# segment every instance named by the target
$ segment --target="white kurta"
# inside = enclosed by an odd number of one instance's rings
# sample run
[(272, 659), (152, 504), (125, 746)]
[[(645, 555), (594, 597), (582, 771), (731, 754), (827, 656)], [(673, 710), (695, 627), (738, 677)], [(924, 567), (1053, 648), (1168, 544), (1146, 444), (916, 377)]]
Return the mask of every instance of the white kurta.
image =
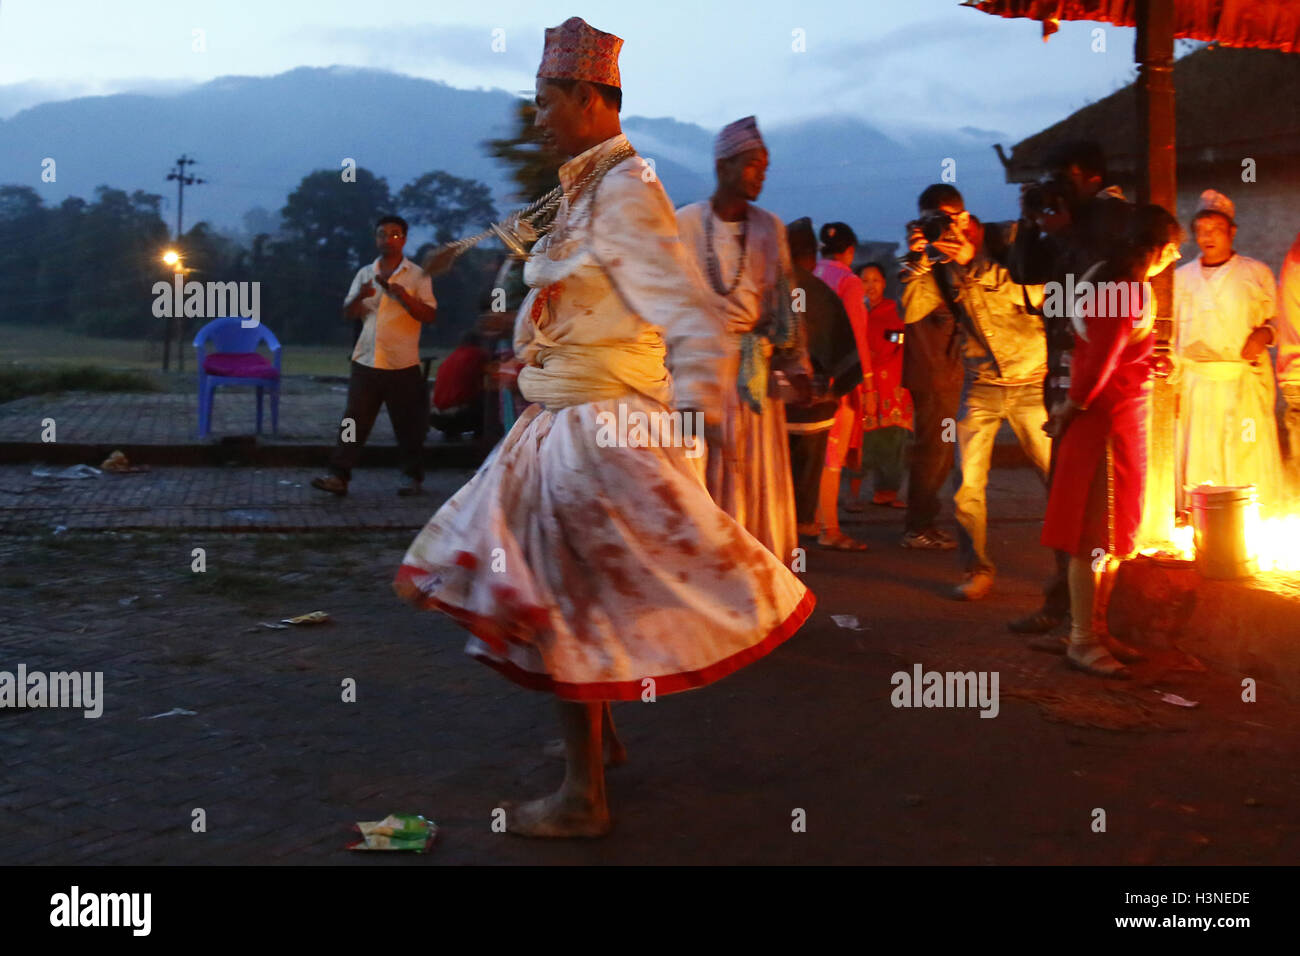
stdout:
[(722, 387), (717, 374), (726, 344), (721, 322), (685, 255), (667, 195), (635, 156), (613, 167), (597, 188), (568, 201), (583, 173), (626, 140), (620, 134), (572, 160), (559, 170), (566, 194), (554, 232), (539, 243), (524, 272), (530, 290), (516, 322), (516, 352), (524, 366), (518, 382), (530, 405), (472, 479), (441, 508), (411, 545), (395, 583), (398, 593), (422, 607), (446, 612), (473, 633), (466, 651), (521, 684), (572, 700), (627, 700), (703, 686), (764, 655), (794, 633), (811, 612), (814, 599), (798, 578), (711, 500), (693, 455), (704, 447), (611, 440), (610, 420), (665, 414), (670, 403), (718, 418)]
[(1275, 389), (1271, 358), (1266, 348), (1253, 362), (1244, 361), (1240, 352), (1251, 332), (1263, 324), (1273, 324), (1276, 313), (1276, 289), (1271, 271), (1261, 262), (1236, 254), (1216, 269), (1206, 271), (1198, 259), (1175, 270), (1176, 349), (1180, 376), (1178, 491), (1181, 509), (1188, 507), (1186, 487), (1208, 482), (1217, 485), (1256, 485), (1263, 512), (1283, 506), (1282, 470), (1274, 410)]
[[(720, 279), (725, 287), (736, 278), (741, 253), (739, 240), (741, 224), (724, 222), (717, 217), (708, 200), (681, 207), (677, 213), (678, 231), (716, 305), (726, 316), (730, 342), (724, 365), (723, 448), (710, 448), (706, 483), (716, 502), (788, 565), (798, 545), (797, 523), (784, 403), (764, 395), (762, 411), (757, 413), (739, 397), (738, 384), (741, 335), (752, 330), (773, 307), (780, 276), (789, 277), (788, 287), (793, 288), (792, 270), (784, 225), (776, 215), (750, 205), (745, 268), (730, 295), (722, 296), (708, 285), (705, 215), (713, 217), (714, 247)], [(772, 347), (763, 339), (768, 358)]]

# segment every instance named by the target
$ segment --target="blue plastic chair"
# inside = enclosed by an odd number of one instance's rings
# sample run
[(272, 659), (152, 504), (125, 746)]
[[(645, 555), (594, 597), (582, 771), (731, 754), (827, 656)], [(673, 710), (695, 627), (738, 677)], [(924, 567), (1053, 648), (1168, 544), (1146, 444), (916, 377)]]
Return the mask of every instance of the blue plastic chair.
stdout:
[[(197, 356), (199, 400), (199, 436), (207, 438), (211, 429), (212, 402), (216, 388), (226, 386), (254, 386), (257, 392), (256, 425), (257, 435), (262, 433), (264, 391), (270, 391), (272, 433), (278, 432), (278, 411), (280, 392), (282, 346), (272, 331), (260, 323), (252, 328), (243, 328), (240, 317), (225, 317), (212, 320), (199, 330), (194, 340)], [(272, 360), (268, 361), (256, 351), (260, 343), (266, 343), (272, 354)], [(209, 364), (228, 367), (231, 371), (243, 374), (223, 374), (208, 370)], [(211, 354), (205, 351), (209, 342), (213, 347)]]

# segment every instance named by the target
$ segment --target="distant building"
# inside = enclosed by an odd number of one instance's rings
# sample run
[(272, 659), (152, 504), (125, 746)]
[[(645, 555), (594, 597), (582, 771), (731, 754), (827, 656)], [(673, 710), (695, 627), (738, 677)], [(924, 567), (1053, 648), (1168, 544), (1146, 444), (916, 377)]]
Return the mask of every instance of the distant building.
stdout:
[[(1236, 246), (1240, 253), (1264, 261), (1276, 274), (1300, 227), (1300, 56), (1281, 52), (1206, 47), (1175, 61), (1178, 217), (1188, 227), (1200, 193), (1209, 187), (1224, 193), (1235, 202), (1239, 227)], [(1143, 157), (1138, 121), (1136, 84), (1128, 86), (1015, 145), (1010, 157), (1003, 158), (1008, 183), (1034, 182), (1043, 172), (1043, 157), (1058, 143), (1078, 139), (1096, 139), (1106, 151), (1111, 183), (1119, 184), (1130, 198), (1136, 198)], [(1253, 181), (1243, 181), (1246, 160), (1253, 160)], [(1185, 259), (1198, 253), (1191, 238), (1183, 250)]]

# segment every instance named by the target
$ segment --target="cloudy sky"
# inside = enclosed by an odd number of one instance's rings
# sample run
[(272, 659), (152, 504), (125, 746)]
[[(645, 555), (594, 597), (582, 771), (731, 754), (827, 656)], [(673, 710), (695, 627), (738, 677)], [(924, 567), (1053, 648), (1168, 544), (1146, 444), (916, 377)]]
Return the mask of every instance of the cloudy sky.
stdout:
[(609, 0), (605, 2), (490, 0), (219, 0), (0, 0), (0, 119), (40, 102), (126, 91), (174, 91), (224, 75), (272, 75), (300, 66), (352, 65), (392, 70), (468, 88), (531, 89), (544, 28), (575, 14), (626, 39), (621, 62), (627, 114), (693, 121), (709, 129), (751, 112), (770, 126), (827, 114), (853, 114), (896, 134), (913, 127), (944, 128), (973, 127), (1021, 138), (1110, 93), (1132, 76), (1133, 30), (1105, 27), (1105, 52), (1094, 52), (1096, 24), (1067, 24), (1046, 44), (1037, 23), (1002, 19), (959, 7), (957, 0)]

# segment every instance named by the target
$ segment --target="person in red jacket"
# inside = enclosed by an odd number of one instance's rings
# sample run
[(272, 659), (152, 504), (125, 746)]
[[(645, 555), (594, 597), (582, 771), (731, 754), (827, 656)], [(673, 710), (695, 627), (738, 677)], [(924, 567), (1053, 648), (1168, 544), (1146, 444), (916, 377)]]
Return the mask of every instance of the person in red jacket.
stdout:
[(462, 338), (460, 345), (443, 360), (436, 370), (432, 396), (431, 423), (448, 438), (455, 438), (465, 432), (481, 433), (484, 425), (484, 369), (490, 357), (475, 331), (468, 331)]
[[(1146, 433), (1152, 369), (1154, 309), (1148, 281), (1178, 259), (1183, 232), (1176, 219), (1160, 206), (1139, 206), (1123, 241), (1110, 257), (1088, 269), (1077, 287), (1082, 298), (1073, 311), (1074, 345), (1068, 398), (1056, 404), (1044, 429), (1058, 440), (1058, 451), (1041, 540), (1043, 545), (1070, 554), (1068, 577), (1072, 620), (1066, 660), (1073, 666), (1097, 677), (1126, 677), (1129, 672), (1118, 657), (1135, 658), (1133, 650), (1117, 642), (1105, 629), (1105, 599), (1119, 561), (1133, 553), (1142, 512), (1146, 466)], [(1097, 283), (1130, 283), (1129, 309), (1109, 314), (1110, 295), (1102, 295)], [(1084, 287), (1097, 292), (1090, 307)], [(1054, 308), (1050, 289), (1043, 308)]]

